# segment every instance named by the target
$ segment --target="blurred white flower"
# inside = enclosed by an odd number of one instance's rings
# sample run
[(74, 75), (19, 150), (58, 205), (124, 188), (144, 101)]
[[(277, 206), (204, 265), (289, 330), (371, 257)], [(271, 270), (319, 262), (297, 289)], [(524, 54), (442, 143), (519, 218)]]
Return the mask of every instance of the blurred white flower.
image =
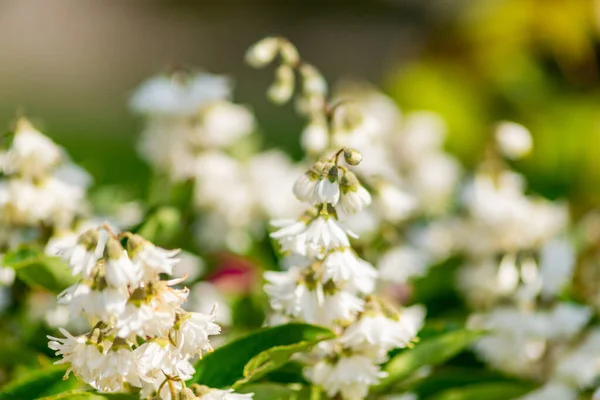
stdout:
[(179, 116), (193, 114), (200, 108), (211, 102), (228, 98), (231, 92), (230, 82), (226, 77), (204, 73), (196, 73), (188, 75), (183, 74), (171, 76), (164, 75), (153, 78), (143, 83), (134, 94), (130, 102), (130, 106), (134, 111), (144, 114), (155, 114), (169, 116)]
[(496, 139), (499, 149), (502, 154), (510, 159), (518, 159), (530, 153), (533, 143), (532, 137), (528, 129), (521, 125), (513, 122), (503, 121), (498, 124), (496, 128)]
[(384, 253), (379, 259), (378, 268), (380, 276), (384, 280), (396, 283), (407, 283), (411, 278), (424, 276), (427, 272), (430, 262), (427, 254), (414, 247), (406, 245), (402, 245), (393, 248)]
[(31, 178), (37, 178), (45, 176), (61, 161), (63, 151), (49, 138), (45, 136), (34, 128), (27, 120), (21, 119), (17, 124), (15, 134), (10, 148), (4, 157), (4, 172), (7, 174), (18, 174), (24, 177)]

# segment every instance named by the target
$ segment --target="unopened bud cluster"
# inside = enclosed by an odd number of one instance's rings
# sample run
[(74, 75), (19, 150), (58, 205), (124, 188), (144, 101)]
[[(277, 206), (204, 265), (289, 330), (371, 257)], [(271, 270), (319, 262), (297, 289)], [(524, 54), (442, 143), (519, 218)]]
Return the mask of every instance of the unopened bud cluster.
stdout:
[(88, 230), (79, 236), (75, 244), (61, 249), (60, 255), (81, 280), (59, 295), (59, 303), (70, 306), (71, 315), (84, 314), (94, 325), (90, 333), (74, 337), (66, 329), (61, 329), (62, 338), (49, 336), (49, 347), (63, 358), (56, 363), (69, 365), (67, 374), (72, 373), (84, 382), (103, 392), (127, 392), (138, 393), (144, 398), (151, 396), (162, 399), (200, 398), (205, 399), (236, 399), (238, 395), (225, 394), (221, 397), (209, 390), (204, 396), (190, 397), (189, 390), (185, 390), (185, 381), (190, 379), (195, 371), (191, 361), (205, 351), (212, 351), (208, 336), (219, 334), (221, 328), (213, 322), (216, 315), (185, 311), (182, 307), (188, 296), (188, 290), (175, 288), (183, 279), (164, 280), (164, 276), (172, 275), (174, 266), (180, 261), (176, 258), (179, 251), (159, 248), (138, 235), (127, 232), (115, 235), (107, 225)]

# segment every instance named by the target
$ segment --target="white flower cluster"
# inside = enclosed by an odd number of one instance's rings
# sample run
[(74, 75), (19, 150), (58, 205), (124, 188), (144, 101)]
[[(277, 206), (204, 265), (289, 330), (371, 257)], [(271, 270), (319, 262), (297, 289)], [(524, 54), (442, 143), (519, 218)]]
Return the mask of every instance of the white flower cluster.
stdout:
[(543, 386), (522, 399), (576, 399), (580, 390), (592, 388), (600, 374), (600, 354), (593, 329), (587, 329), (593, 314), (591, 307), (560, 300), (561, 292), (573, 281), (576, 258), (574, 246), (566, 234), (570, 215), (566, 205), (526, 194), (525, 178), (510, 169), (503, 158), (511, 160), (521, 158), (531, 150), (531, 138), (528, 131), (519, 124), (504, 122), (498, 125), (492, 148), (474, 176), (465, 186), (461, 201), (466, 215), (455, 220), (453, 247), (465, 257), (464, 265), (458, 270), (457, 285), (474, 313), (468, 321), (472, 328), (490, 329), (491, 334), (479, 340), (473, 348), (491, 367), (516, 376), (538, 380)]
[(75, 337), (61, 328), (62, 338), (49, 336), (49, 347), (63, 358), (56, 363), (68, 364), (68, 371), (101, 392), (139, 392), (141, 397), (154, 396), (161, 399), (239, 399), (240, 395), (203, 390), (202, 395), (196, 396), (192, 390), (185, 388), (185, 381), (191, 378), (195, 370), (191, 362), (194, 358), (211, 349), (208, 337), (220, 333), (220, 327), (213, 322), (216, 315), (184, 311), (181, 306), (187, 300), (188, 290), (173, 288), (183, 279), (163, 280), (161, 276), (172, 275), (177, 259), (178, 250), (167, 250), (157, 247), (139, 236), (128, 232), (115, 235), (107, 225), (90, 229), (79, 236), (76, 243), (61, 250), (62, 257), (81, 280), (59, 295), (59, 303), (68, 305), (72, 315), (83, 314), (96, 324), (89, 333)]
[(284, 38), (268, 37), (251, 47), (247, 54), (247, 60), (250, 65), (260, 68), (270, 63), (279, 55), (281, 59), (274, 85), (268, 90), (271, 96), (273, 88), (285, 87), (286, 96), (280, 99), (279, 103), (285, 103), (291, 98), (296, 84), (294, 70), (302, 82), (297, 97), (297, 109), (309, 120), (301, 136), (301, 144), (310, 157), (343, 147), (360, 149), (366, 160), (356, 172), (359, 178), (370, 188), (373, 195), (373, 207), (350, 218), (347, 225), (360, 234), (363, 242), (380, 240), (383, 232), (391, 254), (385, 256), (380, 267), (381, 278), (396, 283), (406, 283), (409, 278), (425, 274), (429, 265), (448, 256), (451, 248), (439, 244), (451, 242), (451, 227), (445, 220), (435, 220), (419, 226), (414, 225), (402, 232), (402, 225), (412, 219), (444, 215), (451, 206), (461, 172), (460, 164), (442, 149), (446, 126), (439, 116), (428, 112), (415, 112), (403, 117), (393, 100), (365, 85), (345, 85), (331, 102), (327, 102), (328, 88), (324, 78), (317, 69), (300, 58), (295, 47)]
[(202, 73), (180, 73), (152, 78), (140, 86), (132, 98), (130, 108), (144, 116), (146, 125), (140, 141), (140, 153), (159, 173), (167, 175), (172, 183), (188, 180), (194, 181), (194, 201), (201, 215), (197, 225), (199, 241), (213, 250), (225, 248), (242, 253), (250, 249), (252, 236), (255, 231), (262, 232), (261, 223), (266, 218), (275, 218), (295, 211), (289, 207), (294, 204), (291, 197), (275, 195), (283, 185), (290, 184), (291, 176), (296, 176), (298, 171), (286, 154), (277, 150), (255, 153), (252, 133), (255, 129), (254, 116), (247, 107), (231, 102), (232, 84), (226, 77)]
[(69, 163), (63, 150), (50, 139), (38, 131), (25, 119), (21, 119), (17, 124), (10, 148), (0, 156), (1, 171), (4, 176), (0, 181), (0, 244), (21, 240), (17, 230), (31, 228), (37, 229), (43, 226), (53, 228), (58, 230), (71, 225), (75, 217), (81, 213), (86, 188), (90, 182), (88, 175), (76, 165)]
[[(91, 180), (86, 172), (69, 162), (65, 152), (49, 138), (38, 131), (25, 119), (21, 118), (17, 123), (9, 148), (4, 152), (0, 151), (0, 253), (27, 241), (48, 240), (47, 236), (64, 229), (69, 229), (75, 219), (84, 212), (84, 201), (86, 189)], [(11, 284), (14, 278), (14, 270), (2, 267), (0, 261), (0, 284)]]
[(270, 235), (278, 242), (285, 257), (283, 261), (285, 271), (264, 273), (267, 283), (265, 287), (275, 314), (272, 321), (300, 320), (330, 327), (339, 334), (339, 338), (321, 344), (314, 354), (314, 360), (306, 370), (306, 376), (312, 382), (322, 387), (331, 398), (338, 395), (347, 400), (364, 399), (370, 386), (375, 384), (386, 374), (380, 370), (380, 364), (386, 361), (388, 350), (410, 346), (424, 320), (424, 310), (417, 306), (398, 311), (373, 295), (377, 272), (371, 264), (361, 259), (352, 248), (348, 237), (351, 233), (344, 229), (340, 220), (363, 209), (372, 201), (369, 194), (352, 172), (337, 163), (341, 153), (348, 164), (357, 165), (362, 158), (357, 151), (344, 148), (330, 158), (319, 161), (295, 182), (294, 192), (299, 199), (312, 205), (298, 220), (280, 220), (273, 223), (279, 229)]

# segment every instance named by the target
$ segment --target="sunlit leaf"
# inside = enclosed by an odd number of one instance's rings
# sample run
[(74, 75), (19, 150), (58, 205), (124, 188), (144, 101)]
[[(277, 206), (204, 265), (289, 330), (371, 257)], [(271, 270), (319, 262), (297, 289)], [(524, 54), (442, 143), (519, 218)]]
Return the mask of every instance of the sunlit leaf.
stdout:
[[(196, 373), (193, 378), (192, 382), (218, 388), (232, 385), (239, 380), (246, 378), (245, 366), (252, 361), (252, 366), (248, 367), (247, 372), (263, 374), (272, 370), (278, 365), (282, 365), (286, 362), (290, 355), (294, 353), (293, 349), (295, 345), (299, 345), (299, 351), (307, 348), (306, 342), (315, 343), (335, 337), (329, 329), (307, 324), (293, 323), (276, 327), (263, 329), (239, 339), (219, 348), (213, 352), (207, 355), (196, 364)], [(280, 347), (275, 352), (260, 356), (258, 359), (252, 360), (263, 352), (278, 346), (285, 346), (285, 349)]]
[(483, 335), (483, 331), (457, 330), (434, 337), (423, 341), (419, 343), (412, 349), (406, 349), (391, 359), (384, 369), (388, 374), (373, 391), (377, 392), (381, 392), (407, 378), (412, 374), (424, 366), (440, 364), (453, 357), (465, 349), (478, 338)]

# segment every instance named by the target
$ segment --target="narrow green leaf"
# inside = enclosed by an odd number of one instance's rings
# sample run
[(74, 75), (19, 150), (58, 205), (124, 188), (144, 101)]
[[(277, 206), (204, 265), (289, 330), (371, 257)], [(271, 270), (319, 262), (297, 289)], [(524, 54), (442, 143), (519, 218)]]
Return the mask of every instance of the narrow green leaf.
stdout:
[[(336, 335), (327, 328), (306, 324), (294, 323), (275, 327), (262, 329), (221, 347), (197, 362), (196, 367), (196, 372), (192, 380), (193, 383), (198, 383), (216, 388), (232, 386), (237, 380), (244, 379), (244, 368), (253, 358), (265, 351), (278, 346), (288, 346), (306, 342), (316, 343), (320, 341), (330, 339)], [(275, 352), (276, 356), (274, 362), (269, 356), (264, 360), (270, 368), (284, 357), (283, 352)], [(253, 370), (251, 365), (248, 370)], [(284, 351), (290, 351), (289, 347)]]
[(61, 380), (65, 373), (66, 368), (59, 366), (53, 366), (48, 368), (36, 371), (22, 378), (15, 380), (0, 388), (0, 400), (14, 400), (35, 399), (44, 393), (53, 385), (61, 382)]
[[(259, 379), (268, 373), (277, 369), (287, 363), (293, 354), (309, 350), (313, 346), (324, 339), (324, 337), (315, 337), (315, 338), (288, 345), (276, 346), (262, 352), (251, 359), (245, 366), (243, 372), (244, 378), (235, 383), (234, 387)], [(331, 338), (335, 336), (332, 332)]]
[(463, 387), (450, 389), (427, 399), (430, 400), (479, 400), (483, 399), (488, 400), (511, 400), (522, 396), (532, 390), (532, 386), (516, 383), (484, 383), (480, 384), (475, 384)]
[(379, 385), (373, 388), (374, 393), (381, 393), (390, 387), (407, 378), (420, 368), (429, 365), (436, 365), (440, 364), (456, 355), (462, 351), (477, 339), (484, 334), (480, 331), (460, 330), (443, 334), (423, 341), (419, 343), (412, 349), (406, 349), (391, 359), (383, 369), (388, 373), (387, 377), (383, 379)]

